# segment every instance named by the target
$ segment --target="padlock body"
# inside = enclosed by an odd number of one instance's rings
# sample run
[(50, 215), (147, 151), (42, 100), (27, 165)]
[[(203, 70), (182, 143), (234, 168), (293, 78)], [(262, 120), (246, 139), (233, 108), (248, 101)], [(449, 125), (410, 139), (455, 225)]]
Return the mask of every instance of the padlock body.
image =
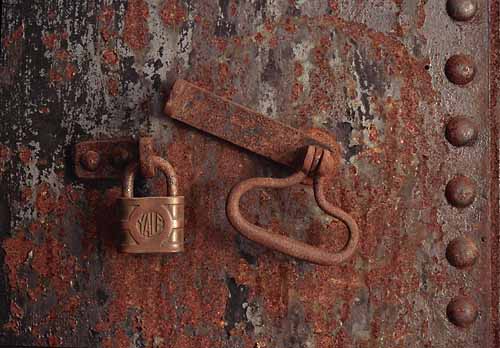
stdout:
[(163, 197), (119, 198), (119, 205), (121, 220), (121, 234), (120, 251), (128, 253), (171, 253), (184, 251), (184, 196), (170, 196)]

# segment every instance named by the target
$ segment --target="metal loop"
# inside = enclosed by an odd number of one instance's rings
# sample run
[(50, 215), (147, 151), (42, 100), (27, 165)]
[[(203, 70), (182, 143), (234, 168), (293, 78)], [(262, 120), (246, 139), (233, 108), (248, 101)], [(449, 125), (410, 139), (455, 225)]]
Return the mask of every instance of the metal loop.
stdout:
[[(167, 196), (178, 196), (178, 183), (176, 174), (174, 169), (172, 165), (165, 159), (158, 156), (150, 156), (151, 163), (154, 167), (159, 169), (163, 172), (166, 177), (167, 181)], [(122, 181), (122, 196), (126, 198), (132, 198), (134, 189), (134, 182), (135, 176), (139, 168), (139, 164), (136, 162), (132, 162), (125, 169)]]
[[(249, 239), (267, 247), (297, 258), (323, 265), (333, 265), (344, 261), (352, 256), (359, 242), (359, 229), (354, 219), (347, 213), (341, 209), (330, 204), (325, 197), (324, 187), (328, 176), (321, 175), (321, 162), (324, 156), (322, 151), (310, 147), (304, 161), (304, 171), (310, 172), (319, 168), (318, 175), (314, 181), (314, 191), (316, 200), (319, 206), (324, 212), (345, 223), (349, 231), (349, 239), (343, 250), (337, 253), (333, 253), (294, 239), (278, 234), (273, 233), (269, 230), (255, 225), (246, 220), (241, 213), (239, 203), (242, 196), (247, 192), (257, 187), (274, 188), (284, 188), (301, 183), (308, 175), (302, 171), (297, 172), (286, 178), (281, 179), (275, 178), (254, 178), (245, 180), (234, 186), (229, 195), (226, 210), (229, 221), (235, 229)], [(325, 164), (324, 168), (332, 165)], [(331, 157), (326, 159), (331, 160)]]

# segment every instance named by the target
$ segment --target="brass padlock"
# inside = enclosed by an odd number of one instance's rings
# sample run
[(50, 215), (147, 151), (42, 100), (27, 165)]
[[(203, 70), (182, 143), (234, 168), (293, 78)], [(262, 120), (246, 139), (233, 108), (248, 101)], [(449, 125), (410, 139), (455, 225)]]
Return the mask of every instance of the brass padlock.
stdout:
[(127, 166), (123, 177), (122, 196), (119, 200), (121, 211), (121, 224), (122, 240), (120, 246), (120, 251), (130, 253), (168, 253), (184, 251), (184, 196), (178, 196), (177, 179), (174, 168), (167, 160), (157, 156), (151, 156), (152, 164), (163, 172), (167, 179), (168, 197), (143, 197), (137, 198), (133, 197), (135, 175), (139, 168), (138, 163), (133, 163)]

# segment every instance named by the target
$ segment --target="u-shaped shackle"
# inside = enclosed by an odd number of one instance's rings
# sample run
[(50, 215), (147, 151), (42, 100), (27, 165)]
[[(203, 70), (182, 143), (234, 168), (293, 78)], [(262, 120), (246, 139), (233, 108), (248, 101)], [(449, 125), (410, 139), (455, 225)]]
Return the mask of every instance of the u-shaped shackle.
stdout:
[[(152, 165), (156, 168), (163, 172), (166, 178), (167, 182), (167, 196), (178, 196), (178, 182), (175, 170), (171, 164), (165, 159), (158, 156), (151, 156), (150, 159)], [(122, 196), (125, 198), (132, 198), (134, 191), (134, 182), (135, 176), (139, 169), (139, 164), (136, 162), (131, 162), (125, 169), (122, 181)]]

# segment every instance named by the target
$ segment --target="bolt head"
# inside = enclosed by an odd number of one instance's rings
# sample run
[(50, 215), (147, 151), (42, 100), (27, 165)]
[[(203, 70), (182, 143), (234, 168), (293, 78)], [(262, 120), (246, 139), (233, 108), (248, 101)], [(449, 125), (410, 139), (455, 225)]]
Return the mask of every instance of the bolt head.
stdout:
[(471, 297), (467, 296), (460, 296), (453, 299), (448, 305), (446, 310), (447, 316), (450, 322), (459, 327), (464, 328), (469, 327), (477, 319), (478, 313), (478, 307), (475, 301)]
[(455, 84), (460, 85), (465, 85), (469, 83), (473, 80), (476, 73), (475, 65), (472, 57), (467, 55), (460, 54), (452, 56), (448, 59), (445, 65), (445, 73), (449, 81)]
[(475, 15), (477, 11), (477, 2), (474, 0), (448, 0), (446, 6), (448, 14), (451, 18), (457, 21), (468, 21), (472, 19)]
[(477, 260), (479, 256), (479, 250), (475, 243), (470, 239), (466, 237), (458, 237), (450, 242), (447, 247), (446, 252), (446, 256), (448, 261), (451, 265), (460, 269), (467, 268), (473, 266)]
[(469, 178), (464, 176), (457, 176), (448, 182), (445, 191), (445, 195), (449, 203), (454, 206), (459, 208), (463, 208), (468, 206), (473, 203), (476, 195), (475, 183)]
[(90, 171), (96, 171), (99, 166), (100, 161), (100, 157), (99, 155), (96, 151), (90, 150), (83, 154), (80, 160), (81, 165), (87, 170)]
[(131, 157), (130, 153), (125, 149), (121, 147), (118, 147), (112, 150), (111, 159), (111, 163), (112, 163), (114, 167), (119, 169), (124, 167), (130, 161)]
[(476, 142), (478, 133), (477, 128), (474, 122), (464, 117), (455, 117), (448, 122), (446, 126), (446, 137), (449, 142), (453, 145), (457, 147), (466, 146), (470, 146)]

